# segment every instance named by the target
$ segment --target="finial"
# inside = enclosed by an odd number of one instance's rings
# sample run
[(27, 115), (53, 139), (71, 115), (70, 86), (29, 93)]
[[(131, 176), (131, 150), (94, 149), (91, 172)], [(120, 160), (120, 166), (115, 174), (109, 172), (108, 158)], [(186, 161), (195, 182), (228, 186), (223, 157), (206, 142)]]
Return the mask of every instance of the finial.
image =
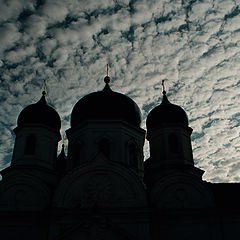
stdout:
[(63, 142), (61, 151), (57, 158), (57, 166), (56, 166), (58, 171), (59, 171), (60, 174), (64, 174), (66, 171), (66, 162), (67, 158), (65, 152), (65, 147), (64, 149), (65, 145), (64, 143), (65, 141), (65, 137), (64, 135), (62, 140)]
[(166, 95), (165, 87), (164, 82), (166, 80), (162, 80), (162, 86), (163, 90), (162, 93), (164, 95)]
[(46, 80), (44, 80), (44, 89), (42, 93), (43, 96), (46, 96)]
[(104, 81), (107, 85), (108, 84), (110, 83), (109, 70), (109, 66), (107, 63), (107, 76), (105, 76)]
[(46, 98), (45, 99), (46, 93), (46, 80), (44, 80), (44, 88), (42, 92), (42, 96), (38, 102), (36, 103), (38, 104), (42, 104), (47, 105)]
[(61, 156), (61, 154), (65, 156), (65, 134), (62, 139), (62, 149), (60, 154)]
[(168, 99), (166, 95), (165, 85), (164, 84), (165, 80), (162, 80), (162, 85), (163, 91), (162, 92), (163, 96), (161, 105), (164, 104), (170, 104), (170, 101), (169, 103)]

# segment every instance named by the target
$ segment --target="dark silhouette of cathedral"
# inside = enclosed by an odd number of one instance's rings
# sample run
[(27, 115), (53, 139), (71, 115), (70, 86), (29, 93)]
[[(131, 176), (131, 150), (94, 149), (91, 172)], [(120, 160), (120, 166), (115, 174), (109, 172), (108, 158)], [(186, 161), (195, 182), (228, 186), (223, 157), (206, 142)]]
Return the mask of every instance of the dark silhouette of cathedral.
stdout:
[[(109, 85), (110, 79), (107, 75), (104, 80), (106, 85), (102, 91), (90, 93), (78, 101), (73, 108), (71, 116), (71, 128), (66, 131), (69, 144), (66, 157), (63, 144), (61, 154), (57, 157), (58, 143), (61, 139), (60, 133), (61, 121), (57, 112), (46, 103), (45, 96), (45, 90), (39, 101), (24, 108), (18, 117), (17, 126), (14, 130), (16, 136), (11, 165), (7, 168), (1, 171), (2, 179), (0, 183), (0, 240), (6, 240), (80, 240), (139, 240), (182, 239), (186, 240), (235, 239), (240, 236), (239, 191), (239, 184), (214, 184), (203, 181), (202, 176), (204, 171), (194, 166), (190, 136), (193, 130), (188, 126), (188, 119), (184, 110), (179, 106), (170, 103), (164, 90), (161, 104), (150, 111), (146, 121), (147, 133), (140, 127), (141, 119), (141, 113), (136, 103), (130, 98), (120, 93), (112, 91)], [(145, 134), (150, 146), (150, 158), (143, 162), (143, 149)]]

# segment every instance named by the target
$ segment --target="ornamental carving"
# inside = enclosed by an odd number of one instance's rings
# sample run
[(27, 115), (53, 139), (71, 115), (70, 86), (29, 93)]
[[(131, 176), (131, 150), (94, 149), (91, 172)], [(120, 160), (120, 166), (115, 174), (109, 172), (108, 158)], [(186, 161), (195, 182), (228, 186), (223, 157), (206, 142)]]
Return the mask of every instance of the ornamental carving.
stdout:
[(107, 202), (113, 200), (114, 200), (114, 198), (112, 182), (108, 176), (103, 174), (97, 174), (99, 175), (94, 175), (90, 177), (89, 176), (88, 182), (83, 189), (82, 193), (83, 195), (81, 205), (83, 207), (88, 207), (96, 205), (101, 202)]

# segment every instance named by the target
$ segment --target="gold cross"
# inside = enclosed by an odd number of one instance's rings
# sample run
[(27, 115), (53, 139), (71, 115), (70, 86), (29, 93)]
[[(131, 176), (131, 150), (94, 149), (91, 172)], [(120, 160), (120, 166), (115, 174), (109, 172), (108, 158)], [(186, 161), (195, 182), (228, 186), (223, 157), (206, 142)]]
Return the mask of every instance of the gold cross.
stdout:
[(165, 85), (164, 84), (165, 80), (162, 80), (162, 84), (163, 92), (162, 90), (163, 95), (166, 95)]
[(44, 89), (42, 93), (44, 97), (46, 94), (46, 80), (44, 80)]
[(44, 80), (44, 90), (46, 93), (46, 89), (47, 83), (46, 85), (46, 80)]

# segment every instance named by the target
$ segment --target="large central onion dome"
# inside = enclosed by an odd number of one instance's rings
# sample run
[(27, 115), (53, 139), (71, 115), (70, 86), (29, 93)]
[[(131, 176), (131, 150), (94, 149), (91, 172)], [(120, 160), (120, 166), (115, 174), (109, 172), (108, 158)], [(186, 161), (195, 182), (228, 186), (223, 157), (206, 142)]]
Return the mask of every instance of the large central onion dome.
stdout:
[(106, 84), (105, 88), (101, 91), (91, 93), (85, 96), (77, 102), (72, 111), (71, 118), (71, 127), (74, 127), (87, 120), (122, 120), (128, 123), (137, 127), (140, 127), (141, 119), (141, 115), (140, 110), (136, 103), (130, 98), (120, 93), (112, 91), (109, 86), (110, 79), (107, 75), (104, 80)]
[(165, 90), (163, 93), (164, 93), (162, 103), (153, 109), (149, 113), (146, 121), (147, 129), (153, 129), (157, 127), (168, 126), (168, 125), (173, 126), (177, 125), (188, 126), (188, 118), (185, 111), (179, 106), (174, 104), (172, 104), (168, 101)]
[(59, 131), (61, 127), (61, 120), (59, 115), (56, 111), (56, 110), (49, 106), (46, 101), (45, 96), (45, 92), (43, 92), (43, 95), (40, 100), (36, 103), (28, 106), (22, 110), (18, 118), (17, 123), (18, 127), (22, 127), (26, 125), (33, 124), (42, 124), (56, 131)]

